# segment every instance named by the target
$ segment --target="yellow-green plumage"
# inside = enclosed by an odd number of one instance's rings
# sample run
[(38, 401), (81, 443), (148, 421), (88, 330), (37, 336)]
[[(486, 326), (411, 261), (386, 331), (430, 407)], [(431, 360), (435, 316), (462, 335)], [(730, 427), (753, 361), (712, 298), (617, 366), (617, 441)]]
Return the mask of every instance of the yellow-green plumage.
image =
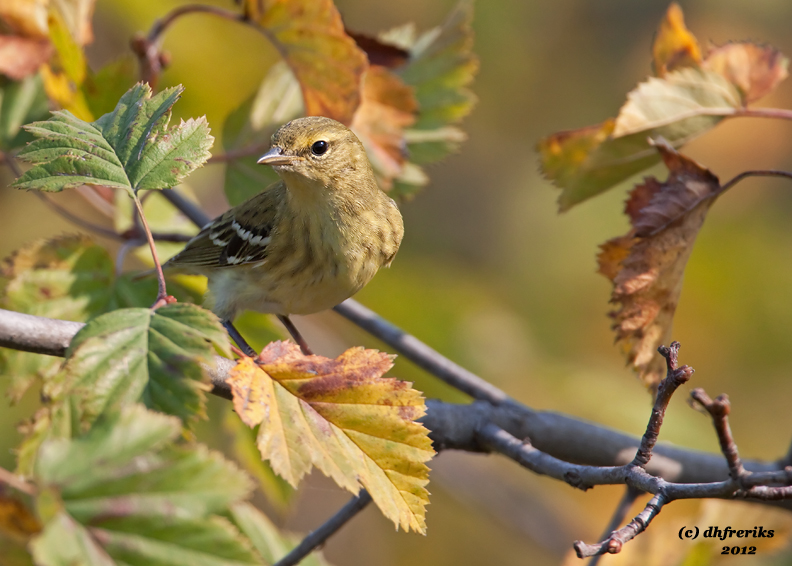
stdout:
[[(399, 247), (403, 234), (402, 218), (395, 203), (379, 188), (362, 144), (348, 128), (328, 118), (308, 117), (288, 122), (273, 135), (272, 148), (259, 162), (272, 165), (282, 180), (214, 220), (187, 244), (184, 250), (169, 260), (164, 267), (208, 276), (211, 308), (221, 319), (232, 320), (240, 310), (252, 310), (283, 315), (312, 313), (333, 307), (365, 286), (382, 266), (389, 266)], [(325, 142), (327, 150), (318, 155), (314, 150), (326, 147), (317, 142)]]

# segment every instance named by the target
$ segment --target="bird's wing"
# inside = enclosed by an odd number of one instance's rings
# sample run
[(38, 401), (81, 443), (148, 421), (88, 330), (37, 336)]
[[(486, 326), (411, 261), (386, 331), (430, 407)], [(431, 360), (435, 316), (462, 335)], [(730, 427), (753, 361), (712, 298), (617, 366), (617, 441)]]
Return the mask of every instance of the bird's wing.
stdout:
[(285, 186), (280, 182), (225, 213), (204, 227), (193, 239), (188, 242), (183, 250), (167, 262), (164, 267), (181, 268), (188, 270), (192, 268), (219, 268), (262, 261), (266, 258), (267, 249), (279, 210), (285, 196)]

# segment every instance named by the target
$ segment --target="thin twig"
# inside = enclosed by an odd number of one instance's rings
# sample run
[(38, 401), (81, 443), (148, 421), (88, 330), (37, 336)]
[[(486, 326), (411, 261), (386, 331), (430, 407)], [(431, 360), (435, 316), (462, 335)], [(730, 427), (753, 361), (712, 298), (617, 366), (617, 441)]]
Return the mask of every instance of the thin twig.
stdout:
[(182, 195), (173, 189), (165, 189), (160, 192), (165, 199), (169, 201), (176, 208), (181, 212), (195, 225), (200, 229), (207, 225), (212, 220), (199, 206)]
[(717, 193), (722, 193), (729, 189), (746, 178), (755, 176), (766, 177), (783, 177), (792, 179), (792, 172), (780, 170), (748, 170), (750, 171), (745, 171), (739, 174), (721, 186)]
[(667, 407), (673, 394), (679, 386), (688, 381), (694, 370), (688, 366), (678, 367), (677, 357), (680, 346), (679, 342), (672, 342), (670, 347), (660, 346), (657, 351), (666, 359), (667, 377), (660, 383), (651, 416), (639, 448), (633, 461), (633, 465), (643, 467), (650, 461), (653, 449), (657, 441)]
[(735, 110), (733, 116), (738, 117), (771, 118), (780, 119), (792, 120), (792, 110), (787, 109), (767, 108), (742, 108)]
[(691, 397), (710, 414), (718, 437), (721, 450), (727, 462), (732, 480), (739, 481), (748, 474), (743, 465), (727, 419), (730, 412), (730, 405), (727, 395), (722, 395), (713, 400), (700, 388), (696, 388), (691, 393)]
[[(505, 392), (450, 360), (416, 338), (352, 299), (348, 299), (334, 308), (335, 311), (366, 331), (384, 342), (406, 358), (450, 385), (469, 395), (475, 399), (487, 401), (495, 405), (513, 401)], [(199, 207), (174, 190), (170, 189), (162, 191), (163, 196), (200, 228), (209, 223), (210, 219)]]
[(38, 198), (57, 213), (73, 223), (85, 229), (96, 233), (108, 238), (119, 240), (124, 240), (125, 238), (114, 230), (97, 225), (79, 217), (73, 214), (49, 198), (44, 193), (37, 191), (32, 191)]
[(284, 315), (277, 315), (278, 320), (282, 323), (292, 337), (300, 348), (303, 354), (307, 356), (314, 354), (299, 331), (289, 317)]
[(146, 236), (148, 240), (153, 259), (158, 280), (158, 295), (152, 309), (155, 309), (169, 302), (164, 274), (158, 256), (155, 243), (152, 236), (151, 232), (143, 212), (141, 203), (136, 194), (132, 197), (141, 220)]
[(0, 467), (0, 483), (5, 484), (27, 495), (33, 496), (36, 495), (37, 491), (35, 486), (25, 481), (25, 480), (9, 471), (4, 468)]
[(160, 51), (161, 38), (165, 31), (176, 21), (183, 16), (195, 13), (206, 13), (233, 21), (244, 22), (246, 18), (245, 14), (234, 12), (215, 6), (200, 4), (187, 4), (176, 8), (154, 23), (147, 36), (137, 35), (133, 38), (131, 46), (138, 58), (141, 66), (141, 79), (155, 87), (162, 69), (167, 65), (167, 58)]
[(657, 515), (667, 501), (664, 493), (658, 493), (650, 500), (642, 511), (629, 523), (624, 527), (614, 532), (605, 540), (597, 544), (591, 545), (577, 540), (573, 545), (578, 557), (581, 558), (605, 554), (616, 554), (620, 552), (624, 544), (643, 532)]
[[(623, 522), (632, 505), (643, 492), (635, 489), (628, 485), (626, 489), (601, 537), (600, 540), (605, 540), (611, 536)], [(597, 566), (602, 555), (597, 553), (588, 563), (587, 566)]]
[(315, 549), (321, 545), (331, 536), (369, 504), (372, 500), (368, 492), (362, 489), (358, 495), (352, 499), (325, 523), (310, 533), (291, 551), (273, 566), (292, 566), (297, 564)]

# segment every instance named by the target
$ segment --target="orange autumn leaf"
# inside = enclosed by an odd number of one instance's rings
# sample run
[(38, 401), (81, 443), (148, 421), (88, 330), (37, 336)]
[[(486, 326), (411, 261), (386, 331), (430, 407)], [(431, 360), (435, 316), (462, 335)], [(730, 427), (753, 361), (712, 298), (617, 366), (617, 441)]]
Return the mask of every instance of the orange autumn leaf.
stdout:
[(673, 318), (681, 291), (685, 266), (710, 206), (722, 190), (717, 177), (708, 170), (675, 151), (666, 141), (660, 140), (655, 145), (670, 173), (665, 183), (650, 177), (632, 191), (625, 208), (633, 227), (626, 235), (610, 240), (601, 246), (599, 257), (599, 271), (613, 282), (611, 302), (619, 306), (609, 314), (613, 317), (617, 343), (624, 349), (628, 362), (650, 389), (655, 390), (665, 373), (665, 362), (657, 353), (657, 346), (669, 343)]
[(412, 88), (404, 84), (400, 78), (384, 67), (372, 65), (367, 72), (363, 83), (361, 104), (355, 113), (351, 126), (366, 148), (368, 155), (382, 188), (386, 190), (392, 186), (393, 179), (401, 173), (406, 160), (406, 144), (403, 131), (415, 122), (415, 117), (418, 107)]
[(720, 74), (739, 89), (742, 95), (744, 106), (752, 103), (773, 91), (788, 75), (787, 71), (789, 60), (773, 47), (764, 45), (758, 45), (748, 42), (732, 43), (712, 49), (707, 56), (702, 66)]
[(775, 48), (748, 43), (735, 43), (712, 49), (703, 60), (695, 37), (685, 27), (682, 11), (677, 4), (671, 4), (658, 30), (653, 47), (653, 65), (658, 76), (649, 78), (630, 92), (617, 117), (593, 126), (556, 133), (540, 141), (538, 146), (543, 174), (562, 190), (558, 207), (563, 211), (608, 189), (658, 162), (660, 158), (647, 142), (648, 138), (664, 138), (674, 147), (678, 148), (714, 127), (725, 118), (735, 116), (749, 104), (770, 93), (787, 75), (787, 60)]
[(657, 31), (652, 49), (654, 71), (657, 76), (662, 77), (668, 72), (682, 67), (697, 66), (701, 63), (701, 51), (695, 36), (685, 27), (683, 12), (678, 3), (671, 3)]
[(326, 116), (349, 125), (360, 100), (360, 89), (362, 77), (367, 67), (366, 55), (346, 33), (339, 13), (331, 0), (247, 0), (244, 9), (262, 29), (294, 73), (302, 89), (306, 114)]
[(0, 492), (0, 534), (25, 542), (32, 536), (40, 532), (42, 527), (40, 523), (33, 514), (20, 500)]
[(297, 346), (288, 342), (273, 342), (262, 351), (257, 362), (243, 357), (232, 371), (228, 382), (232, 389), (234, 408), (244, 422), (252, 427), (260, 424), (257, 443), (263, 457), (269, 460), (273, 470), (294, 486), (315, 466), (339, 485), (354, 493), (365, 487), (384, 514), (399, 527), (425, 533), (425, 507), (428, 503), (428, 468), (425, 463), (434, 455), (427, 429), (414, 421), (425, 414), (424, 398), (409, 383), (381, 376), (392, 367), (392, 356), (372, 350), (352, 348), (335, 359), (303, 355)]

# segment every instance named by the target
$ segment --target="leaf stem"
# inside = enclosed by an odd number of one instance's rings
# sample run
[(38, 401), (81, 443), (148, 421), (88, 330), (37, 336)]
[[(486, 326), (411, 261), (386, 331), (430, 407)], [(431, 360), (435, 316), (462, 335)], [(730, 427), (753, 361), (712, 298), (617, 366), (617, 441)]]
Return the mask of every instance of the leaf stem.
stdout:
[(780, 170), (748, 170), (750, 171), (745, 171), (739, 174), (726, 183), (721, 186), (719, 193), (723, 193), (724, 192), (746, 178), (754, 176), (775, 177), (782, 177), (792, 179), (792, 172)]
[(145, 234), (149, 244), (155, 266), (158, 282), (158, 293), (156, 301), (151, 308), (155, 309), (168, 303), (168, 297), (164, 275), (158, 256), (154, 240), (143, 211), (141, 202), (136, 193), (133, 196), (133, 200), (137, 209)]
[(766, 108), (743, 108), (739, 109), (736, 109), (733, 116), (736, 117), (774, 118), (781, 119), (792, 120), (792, 110), (788, 109)]
[(0, 467), (0, 484), (5, 484), (27, 495), (32, 496), (36, 495), (37, 492), (36, 487), (15, 474), (4, 468)]

